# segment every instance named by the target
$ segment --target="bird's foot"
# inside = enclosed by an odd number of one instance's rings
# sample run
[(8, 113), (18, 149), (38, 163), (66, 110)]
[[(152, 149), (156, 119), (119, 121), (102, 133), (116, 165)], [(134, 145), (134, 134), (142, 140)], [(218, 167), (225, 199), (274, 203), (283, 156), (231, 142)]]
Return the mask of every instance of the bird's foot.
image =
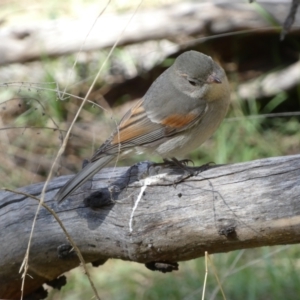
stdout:
[(161, 163), (154, 163), (153, 166), (156, 167), (154, 166), (178, 167), (183, 170), (189, 173), (189, 175), (194, 176), (202, 172), (214, 167), (221, 166), (219, 165), (215, 165), (215, 163), (214, 162), (210, 162), (200, 166), (192, 166), (188, 166), (188, 163), (192, 163), (194, 165), (194, 163), (193, 161), (189, 159), (179, 160), (173, 157), (174, 158), (168, 159), (163, 159), (163, 162)]
[(182, 167), (187, 166), (190, 161), (193, 165), (194, 164), (192, 160), (188, 159), (178, 160), (174, 158), (170, 159), (163, 159), (163, 162), (161, 163), (154, 163), (151, 165), (155, 167), (158, 166), (162, 166), (171, 167), (178, 166), (182, 168)]

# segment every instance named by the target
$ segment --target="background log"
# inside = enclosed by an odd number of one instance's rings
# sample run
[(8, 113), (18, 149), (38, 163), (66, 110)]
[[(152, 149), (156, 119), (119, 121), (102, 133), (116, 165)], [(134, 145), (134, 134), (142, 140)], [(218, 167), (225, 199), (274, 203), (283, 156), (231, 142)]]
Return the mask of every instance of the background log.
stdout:
[[(103, 14), (94, 25), (94, 18), (79, 20), (56, 20), (43, 23), (29, 24), (7, 27), (3, 27), (0, 31), (0, 65), (16, 62), (22, 62), (39, 59), (43, 56), (57, 56), (81, 51), (90, 51), (103, 48), (111, 47), (122, 33), (118, 46), (152, 40), (169, 39), (180, 43), (183, 37), (186, 42), (188, 36), (209, 36), (222, 33), (248, 29), (258, 29), (261, 33), (279, 30), (277, 29), (264, 28), (268, 26), (281, 25), (287, 17), (290, 7), (290, 0), (279, 0), (259, 1), (259, 7), (257, 3), (250, 4), (246, 2), (241, 4), (238, 0), (225, 3), (203, 3), (189, 2), (146, 11), (139, 10), (123, 33), (122, 32), (132, 16), (133, 12), (115, 15)], [(292, 31), (299, 34), (299, 11)]]
[[(149, 172), (153, 177), (146, 177), (149, 163), (140, 163), (130, 168), (104, 169), (72, 196), (58, 206), (52, 198), (70, 176), (56, 178), (48, 185), (45, 202), (50, 207), (54, 209), (83, 254), (86, 262), (95, 262), (96, 266), (110, 258), (117, 258), (144, 263), (155, 261), (166, 261), (175, 262), (203, 256), (205, 251), (212, 253), (223, 252), (267, 245), (291, 244), (300, 242), (300, 155), (265, 159), (213, 168), (193, 177), (183, 179), (183, 171), (150, 167)], [(1, 242), (0, 255), (0, 298), (19, 298), (21, 281), (19, 271), (26, 249), (34, 215), (37, 207), (37, 201), (9, 192), (0, 192), (0, 238)], [(28, 275), (25, 282), (25, 295), (29, 294), (46, 282), (79, 265), (79, 261), (76, 255), (70, 255), (63, 259), (58, 257), (63, 246), (68, 244), (62, 230), (49, 212), (42, 207), (34, 232), (30, 254)], [(23, 188), (24, 192), (39, 196), (44, 183), (40, 183)], [(93, 197), (93, 208), (87, 206), (83, 199), (97, 189), (97, 198)], [(114, 204), (99, 207), (104, 203), (113, 199)]]

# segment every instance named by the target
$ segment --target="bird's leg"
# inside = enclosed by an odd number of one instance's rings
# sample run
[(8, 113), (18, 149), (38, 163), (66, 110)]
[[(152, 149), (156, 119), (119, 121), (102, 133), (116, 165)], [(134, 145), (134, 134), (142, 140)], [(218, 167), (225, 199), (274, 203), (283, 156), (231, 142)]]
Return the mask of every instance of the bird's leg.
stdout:
[(218, 167), (223, 165), (224, 164), (217, 165), (216, 166), (214, 162), (210, 162), (199, 166), (188, 166), (188, 163), (192, 162), (191, 163), (194, 165), (194, 163), (192, 160), (188, 159), (179, 160), (174, 157), (170, 158), (172, 159), (163, 159), (163, 163), (154, 163), (153, 166), (177, 167), (189, 173), (190, 176), (194, 176), (202, 172), (212, 168)]
[(183, 160), (180, 161), (173, 157), (172, 160), (172, 161), (175, 165), (188, 172), (193, 176), (198, 174), (211, 168), (222, 166), (223, 165), (215, 165), (215, 163), (213, 162), (209, 162), (200, 166), (195, 166), (191, 167), (187, 165), (188, 162), (192, 162), (193, 163), (192, 161), (187, 159)]
[(163, 159), (163, 162), (159, 163), (153, 163), (150, 165), (154, 167), (161, 166), (170, 166), (172, 163), (173, 162), (167, 159)]
[(164, 158), (162, 163), (153, 163), (154, 168), (156, 166), (168, 166), (172, 167), (173, 166), (177, 166), (181, 167), (183, 166), (187, 166), (190, 161), (193, 165), (194, 164), (192, 160), (188, 159), (181, 160), (179, 161), (176, 159), (175, 158), (176, 162), (175, 162), (172, 157), (171, 161), (170, 159), (166, 159)]
[(174, 157), (172, 158), (171, 159), (172, 163), (173, 161), (173, 165), (175, 165), (183, 169), (188, 168), (189, 168), (188, 165), (189, 161), (190, 162), (194, 165), (194, 162), (192, 160), (188, 159), (179, 160)]

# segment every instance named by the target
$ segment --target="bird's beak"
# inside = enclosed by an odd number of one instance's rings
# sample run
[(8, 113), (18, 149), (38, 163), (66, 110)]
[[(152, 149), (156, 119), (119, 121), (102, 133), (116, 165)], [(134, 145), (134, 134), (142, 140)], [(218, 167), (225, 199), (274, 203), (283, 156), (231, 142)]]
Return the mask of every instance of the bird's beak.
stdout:
[(207, 83), (211, 84), (212, 83), (216, 83), (220, 84), (223, 82), (214, 74), (212, 74), (208, 77), (207, 82)]

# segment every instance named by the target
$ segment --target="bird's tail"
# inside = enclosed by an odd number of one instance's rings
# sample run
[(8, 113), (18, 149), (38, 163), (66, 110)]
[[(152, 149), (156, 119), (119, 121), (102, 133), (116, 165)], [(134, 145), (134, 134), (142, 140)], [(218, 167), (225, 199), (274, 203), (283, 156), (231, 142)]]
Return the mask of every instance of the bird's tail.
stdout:
[(67, 182), (58, 192), (55, 197), (55, 198), (59, 203), (63, 201), (68, 195), (78, 188), (89, 179), (99, 171), (112, 160), (114, 159), (115, 155), (105, 155), (97, 160), (89, 163), (78, 173)]

